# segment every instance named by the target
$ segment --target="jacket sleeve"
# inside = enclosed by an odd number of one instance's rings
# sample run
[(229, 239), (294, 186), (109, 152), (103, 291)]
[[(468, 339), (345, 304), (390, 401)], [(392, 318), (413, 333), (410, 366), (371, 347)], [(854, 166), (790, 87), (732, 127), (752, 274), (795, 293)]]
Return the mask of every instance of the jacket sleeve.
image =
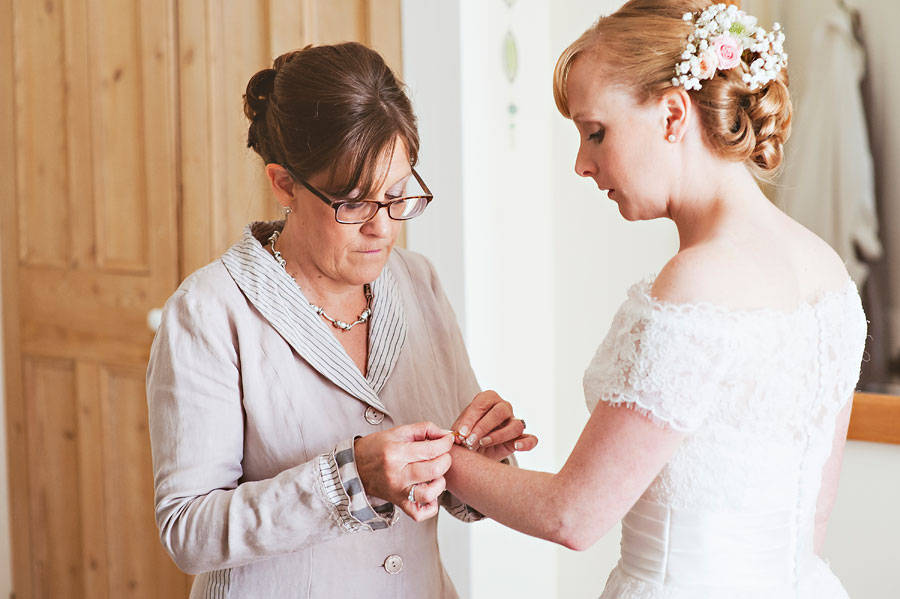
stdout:
[[(465, 408), (481, 390), (471, 365), (455, 313), (432, 265), (428, 260), (424, 259), (428, 266), (432, 291), (439, 307), (439, 312), (444, 315), (443, 322), (447, 323), (452, 353), (454, 357), (453, 364), (457, 374), (457, 389), (458, 413), (462, 413)], [(486, 518), (483, 514), (468, 505), (447, 490), (440, 496), (440, 504), (454, 517), (465, 522), (473, 522)], [(513, 454), (502, 461), (513, 466), (518, 465)]]
[(181, 288), (167, 303), (151, 352), (146, 381), (155, 489), (155, 514), (163, 546), (183, 572), (196, 573), (237, 566), (300, 549), (344, 535), (388, 527), (397, 514), (376, 512), (367, 502), (356, 473), (352, 439), (341, 442), (334, 449), (264, 480), (241, 482), (244, 439), (241, 377), (236, 327), (225, 306), (215, 297), (196, 297)]

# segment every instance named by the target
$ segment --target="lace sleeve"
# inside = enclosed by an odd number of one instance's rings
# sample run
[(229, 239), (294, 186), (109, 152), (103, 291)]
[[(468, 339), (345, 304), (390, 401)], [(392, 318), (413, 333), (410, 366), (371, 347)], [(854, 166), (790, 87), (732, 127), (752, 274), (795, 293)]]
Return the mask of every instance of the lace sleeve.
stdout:
[(685, 432), (695, 431), (701, 425), (717, 400), (716, 385), (724, 376), (717, 371), (724, 367), (720, 337), (713, 326), (695, 314), (656, 309), (647, 299), (633, 294), (620, 308), (606, 337), (598, 349), (584, 376), (584, 387), (586, 402), (591, 412), (599, 401), (632, 408), (648, 416), (659, 426)]

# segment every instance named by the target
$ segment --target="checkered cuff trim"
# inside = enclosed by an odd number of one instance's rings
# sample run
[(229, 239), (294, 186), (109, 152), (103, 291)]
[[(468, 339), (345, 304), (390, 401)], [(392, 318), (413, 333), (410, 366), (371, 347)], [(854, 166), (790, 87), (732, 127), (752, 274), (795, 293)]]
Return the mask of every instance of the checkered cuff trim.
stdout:
[(394, 523), (398, 515), (392, 503), (366, 495), (356, 469), (353, 438), (339, 442), (331, 453), (319, 455), (319, 467), (326, 495), (335, 507), (345, 529), (352, 532), (363, 530), (378, 530), (387, 528)]

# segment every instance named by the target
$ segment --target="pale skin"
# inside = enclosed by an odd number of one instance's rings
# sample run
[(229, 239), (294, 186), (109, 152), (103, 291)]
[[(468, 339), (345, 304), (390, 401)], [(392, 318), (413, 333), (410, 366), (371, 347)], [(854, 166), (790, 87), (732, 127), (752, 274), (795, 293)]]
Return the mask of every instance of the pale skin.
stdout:
[[(827, 244), (770, 204), (744, 164), (721, 159), (707, 146), (691, 96), (679, 87), (641, 104), (626, 87), (614, 85), (601, 61), (590, 54), (577, 57), (568, 77), (568, 105), (580, 139), (575, 165), (577, 175), (592, 178), (628, 221), (668, 218), (676, 224), (680, 241), (679, 251), (660, 272), (650, 292), (656, 299), (673, 303), (707, 302), (735, 309), (767, 309), (789, 311), (843, 286), (849, 278), (841, 260)], [(626, 514), (686, 438), (684, 434), (657, 426), (639, 412), (599, 402), (563, 468), (556, 474), (501, 467), (456, 445), (451, 451), (453, 465), (445, 475), (450, 490), (482, 513), (516, 530), (579, 550), (590, 547)], [(848, 403), (839, 418), (831, 457), (824, 468), (816, 520), (816, 551), (821, 551), (827, 520), (833, 505), (850, 408)], [(647, 165), (653, 165), (653, 176), (647, 176)]]
[[(286, 262), (286, 270), (298, 283), (309, 301), (324, 308), (329, 315), (345, 322), (354, 322), (367, 305), (362, 285), (374, 281), (384, 268), (402, 227), (402, 222), (389, 218), (386, 208), (379, 210), (370, 221), (360, 224), (336, 223), (334, 210), (293, 179), (286, 169), (277, 164), (269, 164), (264, 168), (274, 196), (282, 207), (292, 210), (276, 245)], [(429, 422), (419, 422), (364, 436), (354, 443), (357, 470), (366, 493), (393, 502), (417, 522), (434, 516), (438, 509), (438, 496), (447, 488), (444, 475), (452, 463), (449, 451), (455, 439), (449, 432)], [(362, 199), (386, 202), (396, 198), (411, 173), (407, 147), (399, 137), (384, 168), (386, 174), (374, 197)], [(362, 323), (345, 332), (333, 328), (333, 333), (362, 373), (366, 375), (368, 356), (368, 323)], [(494, 440), (479, 450), (496, 461), (509, 455), (521, 433), (514, 425), (488, 428)], [(512, 408), (497, 396), (493, 401), (478, 400), (476, 409), (490, 411), (496, 404), (512, 418)], [(329, 183), (324, 172), (308, 176), (307, 182), (319, 190), (328, 189)], [(531, 449), (538, 441), (531, 435), (519, 440), (521, 450)], [(413, 483), (415, 502), (408, 501), (408, 492)]]

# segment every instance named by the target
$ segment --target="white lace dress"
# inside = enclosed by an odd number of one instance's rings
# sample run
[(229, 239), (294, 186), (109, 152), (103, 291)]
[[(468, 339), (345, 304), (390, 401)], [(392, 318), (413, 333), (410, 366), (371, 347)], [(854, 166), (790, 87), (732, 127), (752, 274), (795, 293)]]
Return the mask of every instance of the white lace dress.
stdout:
[(848, 597), (839, 581), (813, 551), (814, 519), (824, 464), (831, 452), (837, 414), (851, 397), (858, 379), (867, 323), (853, 282), (791, 312), (730, 310), (709, 304), (677, 305), (663, 303), (650, 296), (651, 278), (633, 286), (584, 376), (585, 397), (591, 411), (599, 400), (640, 410), (660, 425), (689, 433), (685, 441), (623, 520), (621, 559), (609, 578), (601, 599), (835, 599)]

